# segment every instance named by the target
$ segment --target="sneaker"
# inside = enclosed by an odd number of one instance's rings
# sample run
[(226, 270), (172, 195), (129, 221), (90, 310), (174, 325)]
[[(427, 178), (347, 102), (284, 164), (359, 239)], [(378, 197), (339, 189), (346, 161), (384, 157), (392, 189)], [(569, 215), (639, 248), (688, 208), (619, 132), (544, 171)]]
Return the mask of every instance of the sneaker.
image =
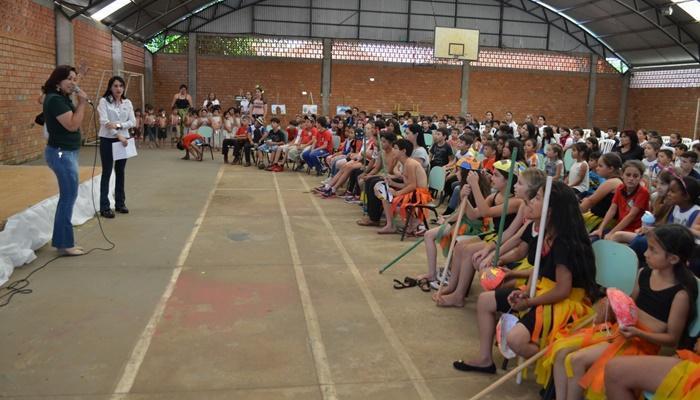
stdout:
[(335, 191), (331, 188), (329, 188), (329, 189), (323, 192), (322, 195), (323, 198), (332, 198), (336, 196), (336, 195)]
[(273, 172), (282, 172), (284, 171), (284, 167), (281, 165), (277, 164), (273, 166)]
[(303, 171), (304, 169), (304, 164), (300, 164), (296, 167), (295, 171)]

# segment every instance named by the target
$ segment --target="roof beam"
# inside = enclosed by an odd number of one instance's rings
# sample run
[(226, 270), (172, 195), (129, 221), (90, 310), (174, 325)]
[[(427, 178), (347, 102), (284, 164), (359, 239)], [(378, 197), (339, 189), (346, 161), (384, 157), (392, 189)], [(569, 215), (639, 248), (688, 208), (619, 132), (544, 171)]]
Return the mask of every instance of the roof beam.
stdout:
[(185, 6), (195, 0), (187, 0), (185, 1), (170, 9), (169, 9), (162, 13), (157, 17), (130, 33), (126, 38), (127, 39), (134, 36), (137, 33), (141, 31), (151, 25), (155, 23), (160, 21), (160, 20), (174, 11), (180, 8)]
[[(689, 50), (679, 38), (671, 34), (653, 20), (643, 13), (638, 10), (636, 2), (637, 1), (633, 2), (633, 7), (621, 0), (613, 0), (618, 4), (632, 11), (652, 25), (658, 29), (668, 37), (672, 40), (688, 54), (695, 62), (700, 63), (700, 57)], [(656, 9), (657, 17), (660, 10)], [(646, 4), (646, 0), (642, 0), (645, 2)]]

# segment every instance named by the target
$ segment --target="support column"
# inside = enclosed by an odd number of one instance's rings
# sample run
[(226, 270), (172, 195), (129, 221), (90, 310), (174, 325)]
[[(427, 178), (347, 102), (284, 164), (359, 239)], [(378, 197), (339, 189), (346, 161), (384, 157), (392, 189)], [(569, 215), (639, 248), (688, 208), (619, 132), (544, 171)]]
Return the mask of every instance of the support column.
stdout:
[(56, 50), (56, 65), (75, 65), (74, 52), (74, 38), (72, 22), (62, 13), (58, 7), (54, 7), (55, 20)]
[(595, 54), (591, 54), (590, 59), (589, 85), (587, 107), (587, 116), (586, 120), (588, 129), (594, 127), (594, 121), (595, 99), (597, 87), (597, 70), (598, 56)]
[(197, 93), (197, 33), (189, 33), (188, 52), (188, 91), (192, 98), (196, 105), (198, 101), (196, 97)]
[(461, 83), (460, 102), (460, 115), (465, 116), (468, 111), (469, 86), (470, 72), (470, 61), (464, 61), (462, 67)]
[(623, 77), (621, 90), (620, 101), (620, 105), (618, 121), (618, 130), (621, 131), (625, 128), (626, 119), (627, 103), (628, 93), (630, 81), (630, 72), (628, 71)]
[(332, 40), (328, 38), (323, 38), (323, 54), (322, 65), (321, 88), (322, 110), (323, 115), (331, 116), (330, 107), (331, 78), (332, 52)]
[(117, 75), (122, 76), (122, 70), (124, 70), (123, 54), (122, 49), (122, 43), (117, 37), (112, 34), (111, 36), (112, 40), (112, 65), (113, 75)]
[(144, 54), (144, 87), (145, 102), (149, 104), (154, 104), (153, 81), (153, 56), (151, 52), (145, 49)]

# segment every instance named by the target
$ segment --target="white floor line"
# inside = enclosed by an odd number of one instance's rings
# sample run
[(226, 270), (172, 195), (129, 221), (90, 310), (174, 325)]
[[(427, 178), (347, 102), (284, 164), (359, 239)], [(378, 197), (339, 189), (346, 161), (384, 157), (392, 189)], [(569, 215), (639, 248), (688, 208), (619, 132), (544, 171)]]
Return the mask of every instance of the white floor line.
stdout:
[(209, 194), (206, 202), (179, 256), (175, 267), (172, 272), (169, 282), (156, 307), (151, 317), (140, 336), (135, 346), (125, 367), (121, 377), (114, 391), (113, 400), (122, 399), (130, 392), (149, 347), (156, 328), (162, 317), (167, 303), (173, 292), (176, 283), (187, 259), (192, 245), (197, 235), (212, 199), (223, 174), (224, 168), (220, 167), (212, 189)]
[(300, 295), (313, 357), (317, 376), (321, 389), (322, 394), (324, 399), (333, 400), (338, 399), (335, 386), (333, 382), (325, 348), (322, 338), (318, 317), (312, 302), (308, 285), (301, 265), (301, 261), (290, 221), (277, 179), (277, 174), (273, 172), (273, 180), (281, 212), (288, 244), (290, 251), (297, 284)]
[[(408, 351), (401, 341), (383, 312), (374, 296), (371, 292), (355, 263), (320, 206), (315, 196), (310, 196), (312, 204), (316, 209), (322, 222), (326, 227), (340, 252), (343, 260), (352, 274), (357, 284), (364, 296), (374, 316), (381, 328), (418, 393), (421, 399), (428, 400), (435, 400), (434, 396), (428, 387), (422, 375), (408, 354)], [(308, 191), (309, 187), (303, 178), (298, 176), (304, 188)]]

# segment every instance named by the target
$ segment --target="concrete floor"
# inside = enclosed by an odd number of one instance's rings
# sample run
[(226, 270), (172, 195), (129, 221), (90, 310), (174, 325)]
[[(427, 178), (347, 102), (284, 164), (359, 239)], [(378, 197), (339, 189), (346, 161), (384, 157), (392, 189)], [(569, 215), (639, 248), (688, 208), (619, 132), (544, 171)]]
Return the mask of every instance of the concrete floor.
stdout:
[[(33, 294), (16, 296), (8, 307), (0, 308), (0, 398), (141, 399), (466, 399), (497, 378), (453, 371), (452, 360), (468, 357), (477, 351), (474, 297), (464, 309), (440, 309), (419, 289), (392, 290), (392, 280), (423, 272), (426, 260), (422, 246), (382, 276), (376, 271), (411, 244), (393, 236), (380, 236), (353, 223), (361, 216), (361, 209), (338, 200), (324, 200), (307, 193), (319, 180), (303, 173), (272, 173), (213, 161), (183, 162), (175, 150), (145, 150), (127, 165), (127, 203), (132, 213), (103, 222), (104, 230), (117, 247), (109, 252), (96, 251), (85, 257), (59, 259), (31, 278)], [(76, 229), (78, 243), (87, 248), (106, 246), (95, 219)], [(537, 389), (531, 382), (518, 386), (512, 381), (493, 394), (492, 398), (537, 398)], [(16, 271), (11, 280), (20, 278), (56, 254), (47, 246), (39, 251), (37, 261)], [(80, 165), (92, 165), (92, 148), (83, 148)]]

